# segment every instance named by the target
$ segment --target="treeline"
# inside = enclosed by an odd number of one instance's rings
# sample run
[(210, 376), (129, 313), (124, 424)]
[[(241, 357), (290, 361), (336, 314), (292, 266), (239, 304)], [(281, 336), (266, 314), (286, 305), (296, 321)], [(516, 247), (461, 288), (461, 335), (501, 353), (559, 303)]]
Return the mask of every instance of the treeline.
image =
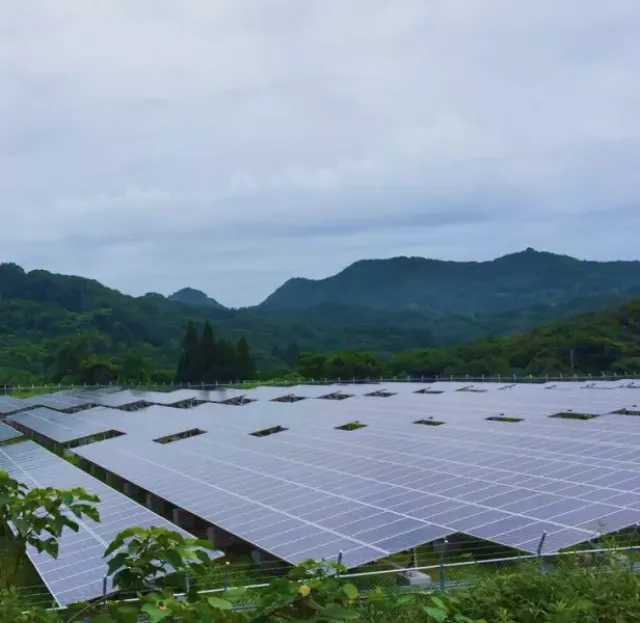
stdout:
[(224, 339), (216, 340), (211, 322), (206, 321), (199, 336), (195, 323), (190, 322), (187, 327), (180, 356), (178, 363), (174, 380), (177, 383), (197, 383), (212, 384), (218, 382), (228, 382), (254, 379), (255, 371), (247, 340), (242, 336), (235, 345), (231, 341)]
[[(199, 335), (195, 322), (190, 321), (186, 329), (179, 357), (174, 356), (171, 367), (159, 366), (153, 350), (142, 348), (129, 350), (123, 353), (110, 353), (108, 347), (102, 347), (98, 336), (82, 334), (66, 341), (54, 351), (47, 364), (48, 373), (45, 377), (46, 381), (66, 385), (76, 384), (103, 385), (113, 383), (158, 384), (181, 383), (214, 383), (253, 379), (256, 373), (247, 340), (243, 337), (235, 343), (225, 339), (216, 340), (211, 322), (206, 320)], [(10, 386), (17, 383), (0, 378), (0, 385)]]
[[(256, 367), (246, 339), (217, 339), (210, 321), (205, 321), (199, 331), (195, 322), (188, 323), (181, 345), (142, 346), (113, 351), (98, 331), (88, 329), (58, 345), (32, 345), (13, 355), (12, 360), (25, 368), (33, 355), (43, 359), (44, 381), (64, 384), (153, 383), (197, 383), (234, 382), (238, 380), (281, 378), (293, 374), (297, 378), (314, 379), (402, 377), (489, 376), (554, 376), (640, 373), (640, 300), (618, 308), (592, 313), (540, 327), (532, 331), (505, 338), (486, 338), (442, 348), (420, 348), (382, 355), (359, 349), (331, 352), (309, 352), (293, 340), (286, 349), (274, 348), (272, 355), (281, 361), (280, 369)], [(0, 385), (21, 383), (12, 379), (0, 368)], [(158, 358), (156, 349), (162, 349), (162, 359)]]
[(350, 351), (332, 355), (321, 353), (302, 353), (297, 360), (296, 372), (307, 379), (366, 378), (397, 376), (425, 377), (448, 376), (506, 376), (513, 375), (554, 376), (640, 373), (640, 300), (619, 308), (581, 316), (565, 321), (543, 326), (530, 332), (506, 338), (488, 338), (444, 348), (416, 349), (402, 352), (385, 359), (378, 359), (367, 353)]
[[(46, 382), (58, 383), (64, 385), (78, 384), (95, 385), (106, 385), (112, 383), (159, 384), (173, 382), (173, 373), (157, 366), (156, 360), (144, 350), (133, 349), (125, 353), (112, 354), (107, 351), (91, 348), (97, 343), (84, 336), (80, 336), (76, 339), (64, 342), (46, 361), (49, 374), (44, 377)], [(8, 385), (21, 384), (8, 380), (0, 379), (0, 385)]]

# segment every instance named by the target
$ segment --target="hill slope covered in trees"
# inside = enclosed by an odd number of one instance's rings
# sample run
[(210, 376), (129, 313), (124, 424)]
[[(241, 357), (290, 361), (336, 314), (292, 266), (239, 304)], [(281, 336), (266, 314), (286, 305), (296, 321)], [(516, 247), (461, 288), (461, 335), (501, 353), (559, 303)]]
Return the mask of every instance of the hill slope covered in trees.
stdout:
[[(187, 288), (169, 297), (153, 293), (138, 297), (127, 296), (94, 280), (50, 273), (42, 270), (27, 272), (15, 264), (0, 264), (0, 383), (27, 384), (68, 377), (68, 370), (90, 369), (97, 364), (115, 366), (123, 380), (173, 381), (187, 325), (192, 320), (199, 330), (207, 320), (213, 323), (216, 339), (236, 345), (243, 337), (248, 344), (256, 367), (263, 374), (278, 373), (295, 366), (298, 354), (304, 351), (335, 353), (347, 350), (368, 352), (379, 361), (389, 361), (393, 354), (413, 349), (440, 348), (479, 338), (496, 338), (527, 330), (546, 322), (567, 318), (581, 312), (625, 303), (631, 295), (629, 289), (606, 293), (595, 288), (582, 296), (559, 298), (552, 304), (547, 302), (490, 314), (471, 314), (463, 307), (447, 315), (419, 311), (384, 309), (366, 306), (367, 298), (356, 304), (333, 302), (319, 303), (310, 307), (280, 310), (268, 305), (242, 309), (227, 309), (200, 292)], [(621, 263), (632, 273), (633, 263)]]
[(424, 377), (428, 378), (467, 375), (475, 377), (500, 375), (504, 377), (512, 375), (555, 376), (617, 374), (640, 374), (640, 299), (616, 308), (594, 312), (539, 327), (532, 331), (504, 338), (486, 338), (445, 348), (413, 349), (399, 353), (386, 360), (378, 360), (367, 353), (347, 352), (331, 355), (323, 353), (302, 353), (296, 371), (306, 378), (356, 378), (400, 376)]
[(571, 257), (527, 249), (522, 252), (504, 256), (488, 262), (460, 262), (402, 257), (384, 260), (362, 260), (351, 265), (335, 276), (320, 280), (295, 278), (287, 282), (264, 301), (262, 307), (281, 311), (307, 308), (323, 304), (361, 305), (377, 309), (398, 311), (411, 310), (438, 316), (456, 314), (468, 316), (487, 315), (540, 305), (556, 306), (567, 301), (610, 296), (623, 296), (629, 299), (640, 294), (640, 261), (597, 262), (579, 260)]

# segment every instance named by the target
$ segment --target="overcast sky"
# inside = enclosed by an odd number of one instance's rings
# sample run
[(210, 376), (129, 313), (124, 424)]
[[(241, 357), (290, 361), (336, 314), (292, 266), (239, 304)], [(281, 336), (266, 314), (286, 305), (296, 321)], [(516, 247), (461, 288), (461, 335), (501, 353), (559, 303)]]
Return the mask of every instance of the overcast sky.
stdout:
[(640, 2), (634, 0), (31, 0), (2, 0), (0, 23), (0, 261), (93, 277), (129, 293), (172, 292), (184, 286), (199, 288), (228, 306), (258, 303), (290, 276), (325, 277), (362, 258), (414, 255), (457, 260), (487, 259), (530, 246), (592, 259), (640, 259)]

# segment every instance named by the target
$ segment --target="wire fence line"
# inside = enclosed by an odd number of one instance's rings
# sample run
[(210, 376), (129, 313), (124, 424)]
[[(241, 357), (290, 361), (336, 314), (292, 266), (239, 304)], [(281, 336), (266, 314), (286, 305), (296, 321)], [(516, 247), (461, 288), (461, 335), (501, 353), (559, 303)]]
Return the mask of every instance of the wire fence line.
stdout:
[(620, 374), (604, 372), (600, 375), (561, 375), (557, 376), (547, 375), (540, 376), (526, 375), (469, 375), (364, 377), (334, 378), (293, 380), (283, 379), (251, 380), (231, 382), (197, 383), (147, 383), (123, 382), (104, 384), (68, 384), (54, 383), (39, 385), (0, 385), (0, 394), (8, 395), (28, 391), (54, 392), (59, 391), (133, 389), (168, 391), (181, 389), (204, 390), (211, 390), (231, 388), (280, 387), (289, 387), (301, 385), (309, 385), (316, 386), (345, 384), (414, 383), (454, 382), (515, 384), (561, 382), (620, 381), (640, 379), (640, 373)]
[[(529, 568), (543, 574), (559, 570), (569, 573), (592, 572), (604, 574), (619, 571), (634, 573), (640, 572), (640, 546), (599, 549), (594, 548), (569, 552), (453, 562), (422, 566), (413, 566), (350, 572), (336, 575), (344, 582), (355, 585), (364, 599), (375, 591), (390, 596), (427, 590), (452, 590), (469, 588), (476, 584), (494, 577), (514, 574)], [(238, 610), (252, 610), (260, 600), (261, 593), (270, 586), (268, 581), (238, 584), (226, 580), (224, 585), (198, 590), (201, 596), (223, 595), (230, 591), (234, 592), (234, 607)], [(139, 600), (134, 596), (110, 595), (105, 592), (102, 599), (116, 599), (123, 603), (135, 603)], [(41, 589), (30, 602), (34, 605), (48, 606)], [(173, 593), (176, 598), (182, 598), (187, 595), (182, 591)], [(51, 608), (60, 611), (68, 611), (68, 608)]]

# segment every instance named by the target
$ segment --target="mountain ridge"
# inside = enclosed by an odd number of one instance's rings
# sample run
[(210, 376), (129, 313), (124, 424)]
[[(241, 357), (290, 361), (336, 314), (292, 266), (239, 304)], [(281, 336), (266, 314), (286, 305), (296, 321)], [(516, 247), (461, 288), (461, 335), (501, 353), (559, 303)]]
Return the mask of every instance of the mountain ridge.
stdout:
[[(38, 270), (26, 272), (17, 264), (0, 264), (0, 381), (28, 384), (46, 380), (57, 352), (75, 352), (76, 360), (98, 357), (128, 370), (135, 359), (144, 360), (148, 376), (162, 382), (171, 380), (186, 325), (193, 320), (199, 329), (207, 320), (213, 323), (216, 338), (236, 343), (244, 336), (260, 371), (290, 369), (294, 362), (292, 353), (308, 351), (335, 353), (349, 350), (364, 351), (383, 358), (397, 352), (418, 348), (440, 348), (471, 340), (508, 336), (582, 313), (622, 305), (640, 294), (640, 262), (599, 263), (528, 250), (487, 262), (461, 263), (411, 258), (395, 260), (364, 260), (343, 270), (356, 275), (353, 288), (335, 287), (334, 277), (326, 278), (333, 293), (346, 292), (349, 296), (316, 296), (316, 282), (311, 282), (309, 295), (289, 306), (263, 305), (237, 309), (226, 308), (200, 291), (187, 287), (167, 297), (154, 292), (136, 298), (104, 285), (96, 280)], [(438, 276), (424, 283), (424, 263)], [(397, 277), (398, 263), (404, 273)]]
[(213, 298), (210, 297), (202, 291), (189, 287), (185, 287), (166, 297), (168, 301), (173, 301), (190, 304), (204, 305), (208, 305), (222, 309), (229, 309)]
[(462, 262), (403, 256), (381, 260), (375, 259), (359, 260), (332, 276), (317, 280), (301, 278), (289, 279), (258, 306), (282, 311), (310, 307), (323, 303), (358, 303), (365, 306), (388, 310), (417, 310), (438, 315), (457, 313), (468, 315), (494, 313), (530, 306), (542, 302), (553, 305), (565, 300), (595, 294), (611, 294), (626, 292), (630, 297), (640, 294), (640, 260), (601, 262), (529, 249), (486, 261)]

